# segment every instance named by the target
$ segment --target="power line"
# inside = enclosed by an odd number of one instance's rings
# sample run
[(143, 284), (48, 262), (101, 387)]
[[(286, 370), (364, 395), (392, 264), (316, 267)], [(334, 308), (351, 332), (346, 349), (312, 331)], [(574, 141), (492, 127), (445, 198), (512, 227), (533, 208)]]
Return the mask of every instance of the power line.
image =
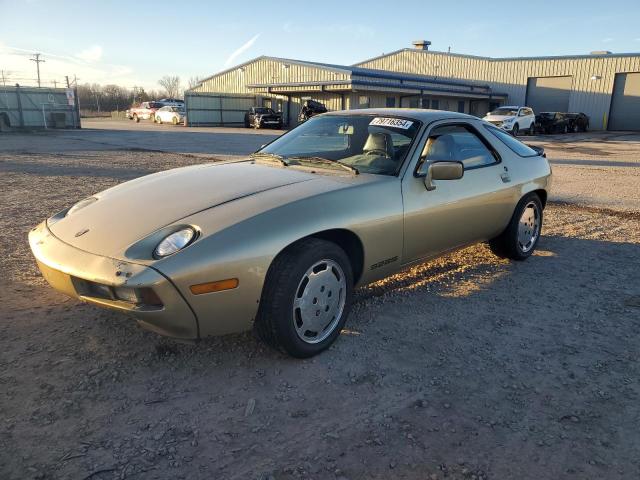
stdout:
[(41, 87), (40, 74), (40, 66), (39, 68), (40, 63), (45, 62), (45, 60), (44, 59), (40, 59), (41, 54), (40, 53), (36, 53), (32, 55), (36, 58), (31, 58), (30, 61), (32, 61), (36, 62), (37, 68), (37, 75), (38, 87)]

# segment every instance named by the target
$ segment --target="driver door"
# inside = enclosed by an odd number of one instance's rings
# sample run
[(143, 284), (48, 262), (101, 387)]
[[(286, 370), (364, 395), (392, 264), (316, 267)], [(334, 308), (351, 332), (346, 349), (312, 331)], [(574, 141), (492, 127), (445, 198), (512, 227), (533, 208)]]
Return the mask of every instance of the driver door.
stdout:
[[(436, 123), (429, 132), (421, 156), (414, 171), (408, 171), (403, 180), (404, 220), (404, 239), (403, 262), (407, 263), (436, 256), (444, 252), (469, 244), (490, 239), (499, 234), (507, 225), (518, 197), (511, 184), (508, 169), (490, 143), (469, 123), (462, 121)], [(425, 187), (424, 178), (429, 164), (438, 161), (461, 161), (465, 167), (463, 177), (457, 180), (433, 180), (434, 189), (430, 191)]]

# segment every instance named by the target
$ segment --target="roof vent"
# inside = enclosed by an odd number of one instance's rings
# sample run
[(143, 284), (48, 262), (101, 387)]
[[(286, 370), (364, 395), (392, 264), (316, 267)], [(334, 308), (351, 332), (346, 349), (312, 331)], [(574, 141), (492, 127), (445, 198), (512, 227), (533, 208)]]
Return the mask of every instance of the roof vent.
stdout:
[(428, 50), (430, 45), (431, 45), (431, 41), (425, 40), (417, 40), (412, 42), (413, 45), (415, 49), (422, 50)]
[(593, 55), (611, 55), (612, 53), (611, 51), (601, 50), (597, 50), (595, 51), (591, 51), (590, 54)]

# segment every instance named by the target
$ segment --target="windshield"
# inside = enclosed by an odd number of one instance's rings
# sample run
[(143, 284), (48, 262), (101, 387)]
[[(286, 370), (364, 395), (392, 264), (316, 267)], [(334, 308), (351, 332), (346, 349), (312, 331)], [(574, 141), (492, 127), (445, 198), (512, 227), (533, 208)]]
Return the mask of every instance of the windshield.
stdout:
[(419, 121), (405, 118), (362, 115), (336, 115), (313, 118), (273, 142), (258, 153), (277, 156), (290, 165), (298, 164), (305, 165), (305, 159), (317, 163), (318, 159), (322, 159), (353, 167), (359, 172), (386, 175), (396, 175), (400, 168), (421, 125)]
[(260, 108), (255, 108), (255, 113), (260, 114), (274, 114), (274, 112), (271, 108), (263, 107), (258, 107)]
[(500, 108), (496, 109), (489, 113), (489, 115), (512, 116), (513, 116), (517, 115), (518, 111), (517, 109), (507, 108), (501, 107), (503, 108)]

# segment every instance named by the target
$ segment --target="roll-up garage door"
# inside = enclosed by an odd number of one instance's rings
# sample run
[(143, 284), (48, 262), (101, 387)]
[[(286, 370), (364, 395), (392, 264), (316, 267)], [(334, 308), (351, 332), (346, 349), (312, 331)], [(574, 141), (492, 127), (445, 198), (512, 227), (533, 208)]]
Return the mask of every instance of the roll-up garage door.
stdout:
[(572, 80), (572, 76), (556, 76), (554, 77), (531, 77), (528, 79), (526, 100), (526, 105), (533, 108), (535, 113), (544, 112), (568, 112)]
[(608, 130), (640, 130), (640, 72), (634, 73), (620, 73), (616, 74), (615, 79), (608, 125)]

